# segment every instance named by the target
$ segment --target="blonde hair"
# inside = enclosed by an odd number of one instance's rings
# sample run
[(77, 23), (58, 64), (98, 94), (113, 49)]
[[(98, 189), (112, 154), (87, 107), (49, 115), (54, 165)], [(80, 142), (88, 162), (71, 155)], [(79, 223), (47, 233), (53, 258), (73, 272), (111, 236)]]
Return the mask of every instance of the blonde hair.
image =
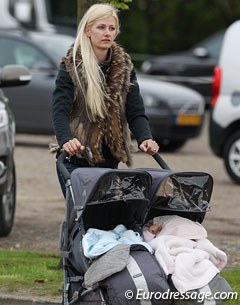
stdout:
[[(77, 36), (73, 48), (73, 57), (74, 71), (76, 75), (80, 89), (84, 95), (87, 106), (87, 111), (90, 121), (96, 121), (97, 117), (104, 118), (107, 112), (104, 100), (107, 96), (107, 95), (104, 89), (104, 76), (99, 66), (90, 41), (85, 32), (87, 26), (91, 27), (96, 21), (106, 18), (110, 17), (114, 17), (116, 23), (117, 35), (119, 32), (119, 25), (118, 12), (116, 8), (109, 4), (93, 4), (87, 11), (84, 15), (78, 27)], [(82, 59), (83, 74), (85, 75), (86, 85), (86, 93), (84, 87), (80, 80), (77, 71), (76, 60), (76, 54), (79, 47), (80, 47)]]

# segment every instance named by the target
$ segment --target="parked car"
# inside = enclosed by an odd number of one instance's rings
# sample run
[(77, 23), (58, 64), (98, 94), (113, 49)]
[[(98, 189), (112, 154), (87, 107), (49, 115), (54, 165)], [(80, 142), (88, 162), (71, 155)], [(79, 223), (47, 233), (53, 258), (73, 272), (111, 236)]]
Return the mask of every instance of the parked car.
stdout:
[[(32, 80), (28, 87), (22, 88), (12, 88), (6, 91), (11, 100), (11, 107), (15, 116), (17, 132), (24, 133), (31, 133), (52, 134), (53, 130), (51, 120), (51, 98), (54, 87), (58, 64), (60, 59), (66, 52), (68, 48), (73, 42), (73, 37), (65, 35), (46, 33), (42, 32), (20, 31), (0, 31), (0, 65), (8, 63), (24, 64), (29, 68), (32, 74)], [(175, 150), (180, 147), (190, 138), (198, 136), (201, 129), (204, 110), (204, 101), (202, 96), (196, 92), (185, 87), (167, 83), (156, 79), (152, 76), (138, 74), (138, 78), (144, 101), (154, 136), (158, 141), (163, 149)]]
[[(7, 99), (2, 90), (0, 89), (0, 237), (8, 235), (11, 230), (13, 225), (16, 201), (16, 176), (14, 160), (15, 132), (15, 121)], [(0, 69), (0, 88), (22, 85), (27, 83), (30, 81), (31, 77), (28, 70), (22, 66), (6, 66)]]
[(210, 146), (215, 154), (224, 160), (224, 162), (227, 172), (234, 182), (240, 184), (240, 62), (239, 58), (240, 50), (240, 21), (236, 21), (228, 28), (224, 36), (222, 47), (220, 52), (220, 56), (218, 64), (215, 69), (213, 84), (213, 91), (212, 108), (210, 118), (210, 125), (209, 134)]
[(32, 76), (32, 80), (29, 86), (19, 88), (19, 87), (4, 90), (11, 101), (11, 108), (14, 114), (16, 122), (16, 129), (18, 133), (47, 134), (52, 134), (53, 130), (51, 120), (51, 100), (56, 78), (57, 70), (61, 57), (66, 54), (67, 50), (74, 40), (72, 36), (48, 33), (46, 32), (35, 32), (22, 30), (0, 31), (0, 66), (12, 63), (17, 64), (22, 64), (29, 68)]
[(56, 0), (39, 0), (35, 1), (31, 0), (0, 0), (0, 28), (10, 29), (11, 28), (23, 28), (42, 31), (45, 31), (53, 33), (57, 32), (60, 33), (69, 34), (75, 36), (77, 27), (77, 1), (75, 1), (75, 9), (69, 5), (69, 0), (61, 0), (61, 3), (56, 4)]
[(216, 66), (223, 37), (225, 31), (220, 31), (210, 36), (197, 44), (188, 50), (181, 52), (168, 55), (156, 56), (151, 57), (142, 63), (141, 70), (144, 73), (155, 75), (159, 75), (161, 80), (172, 82), (184, 85), (197, 91), (205, 97), (206, 106), (208, 107), (211, 101), (212, 79), (214, 72), (214, 67)]
[(146, 113), (149, 119), (150, 126), (154, 139), (159, 143), (161, 151), (175, 151), (184, 145), (188, 139), (197, 137), (200, 134), (204, 117), (204, 98), (197, 92), (179, 85), (161, 81), (151, 76), (142, 75), (138, 75), (138, 80), (145, 107)]

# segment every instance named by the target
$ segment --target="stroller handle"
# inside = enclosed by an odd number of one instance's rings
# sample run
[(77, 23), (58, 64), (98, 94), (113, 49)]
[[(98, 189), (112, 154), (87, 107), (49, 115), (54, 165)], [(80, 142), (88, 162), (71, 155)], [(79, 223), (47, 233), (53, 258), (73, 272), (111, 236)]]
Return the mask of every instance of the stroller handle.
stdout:
[(159, 153), (157, 153), (151, 156), (155, 159), (155, 161), (162, 167), (160, 168), (164, 169), (170, 170), (170, 168), (167, 164), (162, 158)]
[[(67, 180), (70, 178), (70, 174), (68, 170), (67, 169), (64, 164), (64, 160), (69, 156), (67, 152), (66, 151), (62, 151), (60, 155), (58, 156), (57, 161), (57, 165), (58, 169), (62, 174), (63, 175), (65, 180)], [(151, 156), (155, 159), (155, 161), (162, 167), (160, 168), (164, 169), (170, 170), (170, 168), (167, 164), (162, 158), (159, 153), (157, 153)]]
[(64, 163), (63, 163), (66, 158), (67, 157), (69, 156), (67, 152), (66, 151), (62, 151), (58, 157), (57, 160), (57, 167), (60, 172), (63, 176), (66, 181), (70, 178), (70, 174), (66, 167), (65, 167)]

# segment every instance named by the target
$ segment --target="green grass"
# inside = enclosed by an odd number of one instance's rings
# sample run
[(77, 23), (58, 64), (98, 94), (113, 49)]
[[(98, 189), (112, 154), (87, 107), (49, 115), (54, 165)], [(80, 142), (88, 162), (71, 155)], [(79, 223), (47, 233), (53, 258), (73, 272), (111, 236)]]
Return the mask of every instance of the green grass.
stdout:
[[(0, 291), (7, 294), (15, 293), (28, 296), (30, 295), (40, 297), (42, 296), (47, 297), (57, 297), (62, 295), (59, 291), (62, 287), (62, 282), (63, 274), (62, 270), (58, 269), (59, 257), (57, 254), (37, 252), (1, 250), (0, 253)], [(240, 305), (240, 272), (240, 268), (232, 269), (226, 269), (220, 273), (228, 282), (234, 291), (239, 293), (239, 299), (226, 302), (229, 305)]]
[(221, 272), (221, 276), (222, 276), (227, 280), (233, 291), (238, 293), (238, 299), (236, 300), (232, 300), (227, 302), (228, 305), (239, 305), (240, 303), (240, 267), (239, 267), (235, 269), (227, 269), (227, 268), (223, 271)]
[(34, 296), (61, 296), (59, 290), (62, 286), (63, 271), (57, 268), (59, 261), (59, 256), (55, 254), (21, 251), (10, 251), (2, 250), (0, 253), (0, 290), (4, 293), (18, 292), (20, 293), (26, 291), (26, 294), (31, 294)]

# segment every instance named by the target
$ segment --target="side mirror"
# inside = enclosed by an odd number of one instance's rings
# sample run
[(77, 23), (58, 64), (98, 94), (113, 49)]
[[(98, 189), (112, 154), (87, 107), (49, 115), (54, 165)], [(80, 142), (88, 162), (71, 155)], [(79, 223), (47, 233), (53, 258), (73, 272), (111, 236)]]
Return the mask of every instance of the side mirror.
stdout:
[(208, 50), (206, 48), (202, 47), (198, 47), (193, 50), (193, 55), (196, 57), (203, 58), (207, 58), (209, 55)]
[(19, 3), (14, 3), (14, 8), (13, 10), (14, 16), (18, 21), (23, 23), (27, 23), (27, 24), (31, 22), (31, 13), (32, 7), (31, 3), (30, 3), (26, 1), (23, 1)]
[(25, 85), (27, 84), (32, 80), (30, 72), (27, 67), (20, 65), (7, 65), (0, 69), (0, 87), (7, 87)]

